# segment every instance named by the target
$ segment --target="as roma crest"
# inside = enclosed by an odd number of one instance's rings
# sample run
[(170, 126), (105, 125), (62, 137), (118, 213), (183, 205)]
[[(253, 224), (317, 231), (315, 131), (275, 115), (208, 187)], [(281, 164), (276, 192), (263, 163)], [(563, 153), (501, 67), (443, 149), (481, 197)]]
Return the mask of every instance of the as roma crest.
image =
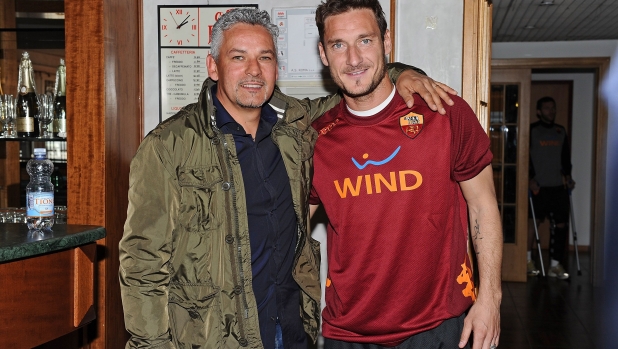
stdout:
[(424, 122), (423, 115), (411, 112), (408, 114), (400, 117), (400, 125), (401, 129), (406, 136), (413, 139), (422, 131)]

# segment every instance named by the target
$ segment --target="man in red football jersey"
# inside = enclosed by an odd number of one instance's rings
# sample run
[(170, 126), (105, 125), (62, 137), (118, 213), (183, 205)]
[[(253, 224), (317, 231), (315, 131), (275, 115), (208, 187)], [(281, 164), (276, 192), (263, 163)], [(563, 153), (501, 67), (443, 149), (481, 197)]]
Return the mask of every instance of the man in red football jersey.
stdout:
[[(468, 348), (471, 335), (473, 349), (489, 349), (498, 346), (501, 294), (502, 230), (495, 196), (491, 164), (490, 142), (470, 107), (459, 97), (453, 96), (454, 105), (446, 107), (446, 117), (434, 112), (420, 99), (416, 97), (413, 109), (408, 109), (385, 73), (385, 52), (390, 52), (391, 42), (382, 10), (377, 0), (328, 0), (317, 8), (316, 17), (320, 38), (319, 49), (321, 58), (345, 97), (341, 102), (313, 124), (319, 135), (314, 151), (314, 174), (310, 199), (312, 213), (322, 203), (329, 218), (327, 232), (328, 271), (323, 318), (323, 333), (326, 349), (392, 348)], [(475, 294), (467, 247), (469, 225), (480, 276), (479, 293)]]

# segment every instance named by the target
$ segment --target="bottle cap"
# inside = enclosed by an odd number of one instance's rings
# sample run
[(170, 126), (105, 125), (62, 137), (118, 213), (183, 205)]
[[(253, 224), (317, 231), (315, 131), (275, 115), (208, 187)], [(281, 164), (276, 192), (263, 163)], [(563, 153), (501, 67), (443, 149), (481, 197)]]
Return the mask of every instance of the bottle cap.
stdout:
[(46, 148), (34, 148), (33, 152), (34, 154), (35, 159), (40, 160), (46, 159)]

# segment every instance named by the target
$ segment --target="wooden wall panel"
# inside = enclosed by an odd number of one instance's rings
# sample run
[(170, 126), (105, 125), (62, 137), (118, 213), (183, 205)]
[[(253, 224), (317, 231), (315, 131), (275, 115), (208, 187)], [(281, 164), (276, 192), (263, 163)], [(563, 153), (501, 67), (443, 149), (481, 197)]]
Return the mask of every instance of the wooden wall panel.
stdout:
[(65, 4), (65, 15), (67, 83), (67, 122), (68, 134), (67, 145), (68, 197), (68, 216), (70, 224), (82, 224), (105, 225), (104, 163), (105, 109), (105, 88), (103, 62), (104, 55), (103, 44), (103, 0), (68, 0)]
[(463, 56), (462, 59), (462, 91), (461, 96), (472, 108), (484, 129), (487, 133), (489, 125), (489, 99), (491, 67), (490, 62), (491, 58), (492, 6), (492, 2), (487, 0), (464, 0)]
[(68, 120), (68, 210), (69, 222), (73, 224), (92, 224), (106, 226), (107, 237), (99, 242), (97, 253), (97, 316), (96, 327), (88, 329), (86, 348), (123, 348), (128, 336), (124, 326), (118, 279), (118, 243), (122, 235), (122, 228), (126, 217), (129, 163), (141, 140), (141, 127), (139, 25), (139, 1), (111, 0), (65, 0), (67, 75), (67, 114), (76, 116)]
[(105, 209), (106, 213), (105, 224), (107, 231), (107, 255), (106, 268), (108, 272), (105, 282), (108, 289), (106, 293), (106, 309), (109, 315), (106, 321), (106, 330), (111, 334), (107, 336), (106, 348), (123, 348), (129, 336), (124, 327), (118, 272), (119, 265), (118, 244), (123, 232), (128, 203), (127, 195), (129, 186), (128, 180), (130, 162), (140, 143), (142, 126), (140, 59), (141, 53), (139, 41), (140, 26), (138, 1), (114, 0), (106, 0), (104, 9), (105, 48), (105, 155), (105, 184), (106, 192)]
[[(67, 75), (67, 127), (68, 131), (67, 146), (68, 224), (82, 224), (105, 225), (105, 207), (104, 148), (105, 122), (104, 105), (105, 105), (103, 60), (104, 56), (103, 43), (103, 0), (66, 0), (65, 5), (65, 44)], [(96, 277), (97, 283), (96, 312), (97, 320), (88, 326), (89, 342), (94, 344), (105, 343), (106, 332), (105, 324), (108, 314), (105, 308), (106, 292), (105, 278), (108, 272), (105, 267), (107, 255), (106, 247), (108, 238), (98, 240), (97, 249)], [(91, 347), (104, 348), (95, 345)]]

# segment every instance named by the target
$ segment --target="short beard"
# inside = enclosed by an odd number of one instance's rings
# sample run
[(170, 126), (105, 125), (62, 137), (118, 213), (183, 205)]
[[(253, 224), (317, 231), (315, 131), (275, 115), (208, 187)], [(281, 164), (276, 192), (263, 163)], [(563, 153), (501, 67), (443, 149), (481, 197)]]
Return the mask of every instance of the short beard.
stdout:
[[(240, 100), (239, 96), (238, 95), (238, 87), (236, 90), (236, 102), (240, 107), (247, 108), (252, 108), (254, 109), (261, 108), (269, 98), (270, 97), (265, 97), (262, 102), (258, 103), (246, 103)], [(265, 87), (263, 88), (267, 89), (267, 85), (265, 81), (261, 80), (246, 80), (248, 81), (243, 81), (239, 84), (241, 84), (249, 82), (258, 82), (260, 83)]]
[(259, 104), (252, 103), (248, 104), (246, 104), (237, 98), (236, 101), (239, 106), (245, 108), (255, 108), (253, 109), (261, 108), (264, 104), (267, 101), (265, 100)]
[(381, 72), (377, 78), (372, 79), (370, 85), (365, 89), (359, 92), (354, 92), (350, 91), (345, 87), (343, 83), (340, 84), (340, 88), (345, 95), (353, 98), (357, 98), (366, 96), (373, 92), (379, 85), (381, 83), (387, 72), (386, 68), (383, 64)]

